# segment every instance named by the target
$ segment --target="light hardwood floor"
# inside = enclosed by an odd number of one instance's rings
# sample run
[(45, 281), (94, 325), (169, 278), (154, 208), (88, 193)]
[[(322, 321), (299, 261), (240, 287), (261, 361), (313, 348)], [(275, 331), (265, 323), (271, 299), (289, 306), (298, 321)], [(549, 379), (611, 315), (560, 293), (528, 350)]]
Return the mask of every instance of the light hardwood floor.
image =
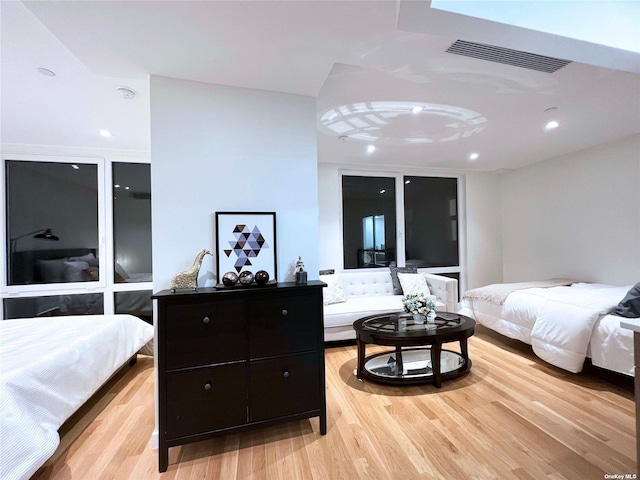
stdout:
[(154, 427), (153, 359), (140, 356), (137, 364), (111, 381), (95, 398), (63, 427), (62, 445), (52, 460), (32, 480), (59, 479), (115, 479), (119, 480), (176, 479), (403, 479), (604, 479), (606, 474), (636, 474), (634, 406), (632, 381), (613, 383), (598, 378), (597, 373), (570, 374), (539, 361), (525, 345), (502, 338), (480, 327), (469, 341), (469, 353), (474, 365), (466, 377), (444, 383), (440, 390), (432, 386), (393, 387), (358, 381), (354, 376), (356, 346), (327, 348), (326, 355), (328, 434), (321, 437), (317, 418), (171, 448), (169, 471), (160, 475), (157, 470), (157, 452), (150, 448), (150, 437)]

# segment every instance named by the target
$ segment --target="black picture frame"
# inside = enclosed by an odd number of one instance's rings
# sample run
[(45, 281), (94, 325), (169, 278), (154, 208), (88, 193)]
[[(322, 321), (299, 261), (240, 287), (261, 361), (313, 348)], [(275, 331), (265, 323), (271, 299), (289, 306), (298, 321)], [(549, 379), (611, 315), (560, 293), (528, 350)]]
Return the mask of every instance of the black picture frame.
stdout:
[(249, 270), (255, 275), (256, 271), (265, 270), (268, 274), (271, 281), (277, 280), (277, 257), (276, 212), (216, 212), (215, 217), (216, 252), (216, 282), (221, 283), (222, 277), (225, 273), (231, 271), (238, 274), (243, 270)]

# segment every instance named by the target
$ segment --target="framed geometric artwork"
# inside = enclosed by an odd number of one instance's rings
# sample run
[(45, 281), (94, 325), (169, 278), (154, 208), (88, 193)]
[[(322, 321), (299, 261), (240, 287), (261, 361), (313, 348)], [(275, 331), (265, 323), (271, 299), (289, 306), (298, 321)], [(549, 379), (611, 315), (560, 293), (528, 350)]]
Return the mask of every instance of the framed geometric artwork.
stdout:
[(276, 212), (216, 212), (215, 220), (216, 238), (216, 280), (221, 283), (221, 276), (230, 271), (238, 274), (243, 270), (249, 270), (255, 275), (256, 271), (265, 270), (269, 275), (269, 280), (277, 280), (276, 229)]

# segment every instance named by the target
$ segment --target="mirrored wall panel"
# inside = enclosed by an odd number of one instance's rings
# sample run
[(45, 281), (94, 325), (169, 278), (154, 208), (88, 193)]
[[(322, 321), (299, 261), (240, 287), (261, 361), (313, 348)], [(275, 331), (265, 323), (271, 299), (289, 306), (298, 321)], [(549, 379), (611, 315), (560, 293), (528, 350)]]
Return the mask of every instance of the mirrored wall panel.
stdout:
[(104, 299), (102, 293), (90, 293), (88, 294), (58, 295), (52, 295), (33, 297), (8, 298), (4, 299), (4, 317), (8, 319), (73, 315), (95, 315), (104, 313)]
[(342, 179), (344, 267), (346, 269), (387, 266), (396, 260), (396, 219), (395, 178), (384, 177), (345, 176)]
[(124, 291), (114, 292), (114, 310), (116, 314), (130, 314), (138, 317), (151, 324), (153, 319), (153, 303), (151, 299), (152, 290), (146, 290), (142, 291)]
[(152, 282), (152, 260), (151, 211), (151, 189), (150, 164), (122, 163), (113, 163), (113, 219), (114, 241), (114, 283), (127, 283)]
[(98, 266), (98, 179), (97, 164), (59, 163), (7, 160), (6, 165), (7, 254), (8, 263), (7, 280), (8, 285), (18, 285), (97, 281), (99, 277)]
[(459, 265), (458, 242), (457, 178), (404, 176), (405, 253), (406, 265), (415, 265), (419, 267), (446, 267)]

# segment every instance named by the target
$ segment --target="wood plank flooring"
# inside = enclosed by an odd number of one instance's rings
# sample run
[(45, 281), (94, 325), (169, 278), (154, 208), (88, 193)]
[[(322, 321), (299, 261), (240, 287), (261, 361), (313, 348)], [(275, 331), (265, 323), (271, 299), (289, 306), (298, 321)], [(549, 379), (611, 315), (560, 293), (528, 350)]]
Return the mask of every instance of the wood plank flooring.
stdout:
[(170, 449), (169, 471), (159, 475), (157, 468), (157, 452), (151, 449), (150, 438), (154, 427), (153, 358), (140, 356), (137, 364), (112, 380), (97, 396), (62, 428), (62, 444), (53, 458), (31, 480), (96, 479), (138, 480), (157, 479), (319, 479), (521, 479), (602, 479), (609, 475), (636, 474), (633, 381), (608, 374), (598, 376), (598, 371), (574, 375), (547, 365), (533, 355), (528, 347), (479, 327), (468, 343), (473, 366), (468, 376), (444, 383), (440, 390), (430, 385), (405, 387), (385, 386), (355, 379), (356, 345), (327, 348), (326, 355), (328, 434), (321, 437), (317, 418), (228, 436)]

